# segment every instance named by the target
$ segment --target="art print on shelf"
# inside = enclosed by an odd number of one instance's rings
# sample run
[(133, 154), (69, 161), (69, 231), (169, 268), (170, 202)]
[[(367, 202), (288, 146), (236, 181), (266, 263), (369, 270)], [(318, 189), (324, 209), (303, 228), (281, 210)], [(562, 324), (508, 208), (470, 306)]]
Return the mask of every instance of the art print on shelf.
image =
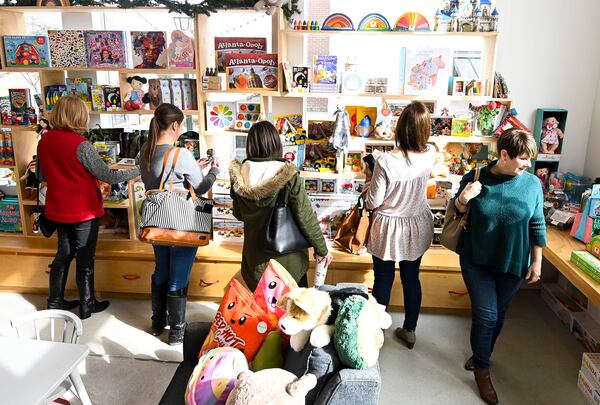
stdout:
[(9, 89), (10, 111), (15, 113), (19, 115), (27, 113), (28, 109), (30, 105), (29, 89)]
[(86, 48), (88, 67), (107, 67), (122, 68), (126, 67), (125, 42), (125, 36), (123, 31), (85, 31)]
[(137, 69), (161, 69), (167, 67), (167, 63), (166, 40), (167, 36), (166, 32), (158, 31), (131, 31), (132, 55), (132, 65)]
[(225, 61), (227, 80), (227, 89), (261, 89), (274, 90), (277, 88), (278, 58), (278, 54), (245, 54), (231, 53), (226, 55)]
[(255, 53), (266, 53), (267, 46), (266, 38), (258, 37), (215, 37), (215, 55), (216, 61), (215, 61), (218, 72), (225, 73), (226, 59), (226, 55), (232, 53), (242, 53), (246, 54)]
[(84, 101), (89, 110), (93, 109), (92, 108), (92, 99), (91, 95), (92, 79), (90, 78), (66, 78), (67, 94), (76, 96)]
[(54, 67), (67, 67), (65, 68), (87, 67), (85, 40), (83, 31), (77, 30), (49, 30), (48, 35), (52, 65)]
[(451, 136), (452, 121), (452, 117), (438, 116), (431, 116), (431, 122), (432, 128), (431, 135), (436, 136)]
[(448, 81), (452, 69), (451, 62), (451, 51), (447, 48), (432, 48), (425, 47), (421, 48), (408, 48), (406, 52), (406, 63), (404, 83), (404, 95), (415, 95), (428, 94), (447, 95)]
[(168, 52), (169, 68), (195, 68), (194, 59), (194, 39), (183, 32), (184, 31), (176, 30), (171, 33), (171, 40), (168, 46)]
[(226, 130), (233, 129), (236, 111), (236, 102), (214, 102), (206, 101), (207, 122), (206, 125), (208, 131), (224, 131)]
[(313, 62), (310, 89), (311, 92), (333, 93), (338, 93), (337, 64), (337, 56), (313, 56)]
[(42, 68), (50, 66), (50, 51), (47, 37), (43, 36), (26, 36), (6, 35), (3, 37), (4, 43), (4, 47), (6, 67), (21, 67)]

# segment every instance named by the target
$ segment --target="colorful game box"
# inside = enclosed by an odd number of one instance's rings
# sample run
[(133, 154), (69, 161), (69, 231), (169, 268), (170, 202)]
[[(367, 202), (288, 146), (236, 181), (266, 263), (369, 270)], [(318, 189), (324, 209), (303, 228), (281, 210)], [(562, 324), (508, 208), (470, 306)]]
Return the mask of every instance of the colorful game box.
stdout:
[(0, 231), (11, 232), (21, 232), (22, 230), (20, 211), (19, 206), (19, 202), (17, 197), (10, 197), (8, 196), (0, 200)]
[(6, 67), (20, 67), (41, 68), (50, 66), (50, 53), (48, 37), (43, 36), (26, 36), (6, 35), (2, 37), (4, 42), (5, 64)]
[(85, 39), (83, 31), (77, 30), (49, 30), (48, 35), (52, 65), (54, 67), (87, 67), (86, 49), (85, 44)]
[(78, 97), (85, 102), (88, 109), (92, 109), (91, 91), (92, 83), (92, 78), (66, 78), (66, 86), (68, 95), (74, 95)]
[(44, 88), (44, 102), (46, 111), (51, 111), (53, 107), (61, 96), (67, 95), (67, 89), (65, 85), (49, 85)]
[(337, 56), (313, 56), (313, 62), (310, 89), (311, 92), (336, 93), (339, 91), (337, 73)]
[(261, 54), (251, 53), (247, 54), (237, 53), (231, 53), (226, 55), (225, 63), (227, 78), (227, 89), (264, 89), (275, 90), (277, 86), (278, 61), (277, 54)]
[(206, 101), (206, 119), (207, 117), (206, 127), (208, 131), (231, 130), (234, 126), (234, 122), (236, 119), (236, 102), (214, 102)]
[(29, 89), (9, 89), (10, 112), (14, 112), (19, 115), (27, 113), (28, 109), (30, 106), (30, 97)]
[(169, 62), (169, 68), (195, 68), (194, 59), (194, 45), (193, 38), (184, 33), (183, 31), (176, 30), (171, 33), (171, 40), (167, 50)]
[(266, 44), (267, 46), (266, 38), (254, 37), (245, 38), (243, 37), (215, 37), (215, 49), (216, 65), (219, 72), (225, 72), (226, 55), (232, 53), (242, 53), (246, 54), (255, 53), (266, 53)]
[(106, 108), (106, 111), (120, 111), (122, 107), (120, 91), (120, 87), (107, 86), (103, 87), (104, 96), (104, 100)]
[(132, 57), (132, 64), (134, 68), (153, 69), (167, 68), (167, 33), (162, 31), (131, 31)]
[(84, 33), (86, 44), (87, 63), (89, 67), (107, 67), (122, 68), (126, 67), (125, 40), (125, 35), (123, 31), (85, 31)]
[(235, 123), (233, 128), (236, 130), (247, 132), (254, 123), (260, 119), (260, 103), (246, 102), (237, 102), (237, 110)]
[(104, 111), (106, 107), (105, 103), (103, 87), (104, 86), (98, 85), (91, 87), (91, 91), (92, 111)]

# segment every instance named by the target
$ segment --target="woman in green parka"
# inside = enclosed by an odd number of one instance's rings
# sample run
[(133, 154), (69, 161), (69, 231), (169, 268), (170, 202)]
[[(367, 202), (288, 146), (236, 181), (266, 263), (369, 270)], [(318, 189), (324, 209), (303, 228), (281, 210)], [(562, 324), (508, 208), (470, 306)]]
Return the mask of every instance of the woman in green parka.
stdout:
[(234, 161), (230, 165), (231, 194), (234, 214), (237, 219), (244, 222), (244, 239), (241, 274), (248, 287), (254, 291), (270, 259), (275, 259), (285, 267), (298, 283), (299, 287), (307, 287), (308, 249), (282, 255), (275, 255), (264, 250), (265, 232), (268, 219), (275, 204), (278, 193), (284, 186), (288, 186), (288, 205), (293, 213), (296, 223), (314, 250), (315, 260), (329, 265), (332, 259), (317, 219), (295, 165), (282, 159), (282, 144), (276, 128), (268, 121), (255, 123), (249, 131), (246, 148), (247, 159), (242, 162)]

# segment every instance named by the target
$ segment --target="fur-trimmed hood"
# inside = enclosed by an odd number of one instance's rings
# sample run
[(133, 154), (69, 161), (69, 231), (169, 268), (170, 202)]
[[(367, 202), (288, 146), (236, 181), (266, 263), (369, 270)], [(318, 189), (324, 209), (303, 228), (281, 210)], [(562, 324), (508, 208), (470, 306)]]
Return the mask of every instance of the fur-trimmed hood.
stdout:
[(229, 171), (233, 189), (235, 193), (244, 198), (252, 200), (259, 200), (264, 198), (271, 197), (293, 178), (297, 173), (297, 169), (294, 164), (280, 160), (247, 160), (242, 163), (236, 160), (231, 162)]

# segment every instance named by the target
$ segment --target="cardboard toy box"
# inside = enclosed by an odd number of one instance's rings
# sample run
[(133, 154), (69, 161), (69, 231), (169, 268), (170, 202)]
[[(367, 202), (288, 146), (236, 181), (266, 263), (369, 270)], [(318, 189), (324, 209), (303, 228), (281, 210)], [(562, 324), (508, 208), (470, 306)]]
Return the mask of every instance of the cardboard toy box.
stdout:
[(586, 313), (575, 313), (573, 316), (573, 324), (572, 333), (582, 344), (585, 348), (586, 351), (593, 353), (600, 353), (600, 325)]
[(547, 284), (543, 284), (541, 294), (543, 299), (557, 316), (563, 324), (564, 324), (568, 327), (569, 331), (573, 331), (573, 315), (576, 313), (583, 313), (583, 310), (573, 301), (566, 294), (557, 284), (545, 283)]
[(213, 195), (214, 203), (213, 214), (213, 218), (218, 219), (226, 219), (234, 221), (238, 221), (233, 214), (233, 200), (230, 196), (220, 195)]
[(588, 377), (592, 384), (596, 386), (600, 386), (600, 353), (583, 353), (581, 371), (585, 373)]
[(579, 371), (577, 385), (580, 390), (589, 403), (593, 404), (600, 405), (600, 394), (597, 389), (595, 385), (591, 380), (589, 375), (583, 370)]
[(244, 230), (243, 227), (243, 222), (235, 220), (235, 221), (223, 219), (219, 219), (213, 218), (213, 242), (228, 242), (243, 243)]

